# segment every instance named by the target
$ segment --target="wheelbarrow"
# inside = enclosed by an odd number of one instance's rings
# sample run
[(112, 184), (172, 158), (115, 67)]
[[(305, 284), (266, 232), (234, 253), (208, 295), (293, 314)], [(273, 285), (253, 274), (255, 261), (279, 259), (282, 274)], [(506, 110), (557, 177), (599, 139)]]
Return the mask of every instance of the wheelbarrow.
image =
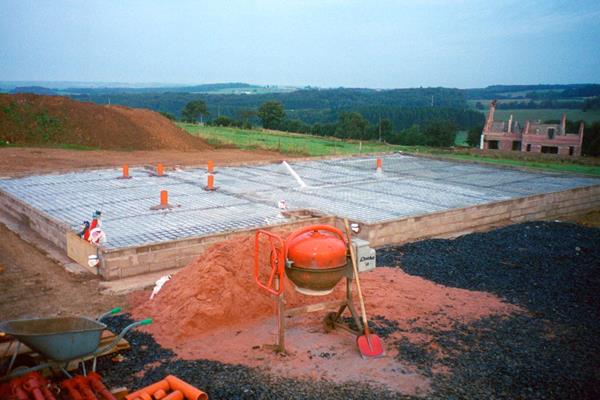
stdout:
[[(84, 358), (93, 357), (92, 371), (96, 371), (96, 361), (98, 356), (115, 347), (128, 331), (138, 326), (151, 324), (152, 319), (146, 319), (135, 322), (127, 326), (109, 343), (100, 348), (101, 335), (106, 326), (101, 320), (110, 315), (114, 315), (122, 310), (118, 307), (94, 319), (83, 317), (65, 317), (13, 320), (0, 322), (0, 330), (16, 338), (18, 341), (8, 367), (7, 375), (0, 379), (2, 381), (34, 371), (41, 370), (49, 367), (61, 370), (66, 376), (71, 377), (66, 367), (72, 360), (81, 362), (84, 375), (86, 374)], [(42, 363), (34, 367), (17, 369), (11, 373), (12, 368), (18, 354), (21, 343), (38, 353), (46, 360)]]

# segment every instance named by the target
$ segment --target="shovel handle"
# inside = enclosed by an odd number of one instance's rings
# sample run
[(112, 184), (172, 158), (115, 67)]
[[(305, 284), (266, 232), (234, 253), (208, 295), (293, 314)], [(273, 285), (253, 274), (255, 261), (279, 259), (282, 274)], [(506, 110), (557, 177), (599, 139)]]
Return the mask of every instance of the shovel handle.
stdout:
[(370, 335), (364, 302), (360, 283), (359, 274), (354, 247), (352, 243), (351, 237), (351, 233), (348, 220), (347, 218), (344, 218), (344, 222), (347, 238), (352, 264), (354, 274), (356, 282), (359, 300), (361, 310), (361, 314), (363, 322), (365, 335), (369, 341), (369, 333)]

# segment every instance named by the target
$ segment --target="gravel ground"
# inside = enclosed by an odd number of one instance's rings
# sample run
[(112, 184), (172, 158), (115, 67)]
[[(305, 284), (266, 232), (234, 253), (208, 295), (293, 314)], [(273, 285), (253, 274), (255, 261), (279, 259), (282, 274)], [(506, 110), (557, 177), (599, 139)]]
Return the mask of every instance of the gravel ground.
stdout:
[[(169, 374), (173, 374), (207, 392), (211, 400), (224, 399), (356, 399), (412, 399), (392, 392), (363, 384), (346, 384), (342, 385), (330, 383), (278, 378), (255, 369), (240, 365), (233, 365), (207, 360), (186, 361), (177, 359), (173, 353), (156, 343), (151, 335), (141, 332), (133, 331), (126, 336), (132, 348), (122, 354), (127, 358), (122, 362), (114, 364), (109, 356), (98, 360), (98, 370), (109, 387), (125, 386), (131, 389), (138, 389), (162, 379)], [(105, 319), (112, 330), (117, 332), (132, 321), (127, 314)], [(142, 376), (138, 373), (145, 366), (146, 373)]]
[[(507, 318), (491, 317), (469, 325), (457, 324), (450, 333), (428, 332), (450, 355), (440, 361), (451, 369), (452, 375), (434, 375), (435, 397), (446, 398), (600, 399), (600, 267), (600, 229), (555, 222), (536, 222), (511, 226), (490, 232), (467, 235), (453, 240), (429, 240), (383, 249), (378, 252), (378, 265), (401, 266), (404, 271), (448, 286), (491, 292), (523, 307), (528, 312)], [(425, 349), (406, 342), (399, 343), (401, 354), (424, 370), (430, 371), (432, 355)]]
[[(429, 399), (600, 399), (600, 230), (572, 224), (538, 222), (512, 226), (486, 233), (471, 234), (454, 240), (430, 240), (378, 250), (378, 264), (384, 266), (400, 266), (408, 273), (418, 275), (444, 285), (491, 292), (523, 307), (524, 313), (507, 317), (490, 317), (468, 325), (457, 323), (452, 331), (442, 332), (416, 327), (404, 332), (428, 334), (444, 352), (440, 354), (426, 344), (415, 344), (404, 338), (396, 342), (403, 361), (411, 363), (433, 379), (433, 392)], [(133, 348), (124, 354), (128, 359), (116, 364), (105, 358), (99, 361), (99, 370), (111, 386), (141, 387), (163, 378), (168, 373), (174, 374), (206, 391), (212, 399), (404, 399), (411, 398), (362, 384), (338, 384), (278, 378), (248, 367), (205, 360), (188, 361), (178, 360), (171, 351), (161, 348), (150, 335), (134, 331), (127, 336)], [(375, 332), (384, 337), (400, 330), (398, 323), (375, 315), (371, 322)], [(130, 321), (128, 315), (111, 318), (109, 325), (117, 331)], [(438, 373), (435, 367), (441, 365), (447, 367), (450, 373)], [(142, 376), (137, 372), (145, 366), (146, 373)]]

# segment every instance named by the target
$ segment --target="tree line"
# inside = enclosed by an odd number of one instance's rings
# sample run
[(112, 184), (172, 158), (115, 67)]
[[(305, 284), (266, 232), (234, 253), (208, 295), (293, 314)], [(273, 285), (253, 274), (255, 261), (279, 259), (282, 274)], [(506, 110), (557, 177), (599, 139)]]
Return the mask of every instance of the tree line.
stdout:
[(189, 101), (201, 100), (205, 102), (211, 115), (222, 115), (236, 119), (238, 110), (245, 109), (257, 109), (265, 102), (273, 100), (279, 102), (290, 112), (298, 112), (303, 113), (301, 119), (308, 123), (313, 123), (318, 121), (304, 119), (308, 114), (317, 115), (322, 111), (335, 114), (341, 110), (353, 110), (363, 107), (383, 106), (391, 107), (436, 107), (464, 109), (468, 108), (463, 92), (459, 89), (439, 88), (417, 88), (384, 90), (341, 88), (333, 89), (318, 89), (312, 88), (283, 93), (253, 94), (215, 94), (184, 92), (115, 93), (107, 94), (94, 92), (72, 95), (72, 98), (83, 101), (90, 101), (101, 104), (118, 104), (138, 108), (146, 108), (170, 113), (178, 117), (185, 106)]
[[(225, 116), (218, 116), (212, 119), (208, 119), (206, 123), (213, 126), (235, 127), (249, 129), (253, 127), (253, 121), (259, 121), (263, 128), (268, 129), (324, 136), (331, 136), (344, 139), (367, 140), (378, 140), (392, 144), (415, 145), (424, 145), (444, 147), (452, 146), (459, 126), (451, 120), (433, 118), (424, 121), (423, 125), (413, 123), (404, 129), (396, 130), (392, 121), (388, 118), (379, 117), (376, 123), (371, 123), (364, 115), (357, 111), (340, 111), (337, 115), (337, 120), (330, 123), (319, 123), (309, 124), (297, 119), (288, 118), (284, 107), (280, 102), (272, 100), (264, 103), (257, 110), (247, 109), (239, 111), (236, 119)], [(181, 120), (187, 122), (198, 122), (210, 115), (205, 103), (199, 99), (187, 104), (181, 112)], [(172, 114), (162, 113), (169, 118), (176, 119)]]

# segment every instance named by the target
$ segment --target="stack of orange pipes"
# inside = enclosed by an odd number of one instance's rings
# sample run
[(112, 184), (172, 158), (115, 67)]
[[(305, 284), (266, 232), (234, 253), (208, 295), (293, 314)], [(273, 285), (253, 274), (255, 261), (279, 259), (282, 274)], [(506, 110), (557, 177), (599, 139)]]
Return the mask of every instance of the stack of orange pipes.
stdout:
[(168, 375), (166, 378), (153, 384), (139, 390), (126, 396), (126, 400), (204, 400), (208, 400), (207, 394), (176, 377), (172, 375)]

